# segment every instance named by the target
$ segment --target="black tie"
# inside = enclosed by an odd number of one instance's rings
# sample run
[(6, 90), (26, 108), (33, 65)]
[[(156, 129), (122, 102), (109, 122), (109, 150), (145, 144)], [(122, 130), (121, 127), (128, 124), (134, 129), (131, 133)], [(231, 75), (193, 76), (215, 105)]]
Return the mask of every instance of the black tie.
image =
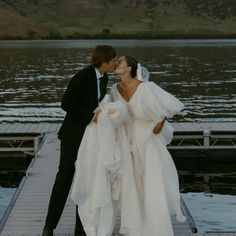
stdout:
[(100, 92), (99, 103), (101, 101), (102, 97), (102, 89), (103, 77), (105, 76), (103, 76), (99, 78), (100, 81), (99, 86)]

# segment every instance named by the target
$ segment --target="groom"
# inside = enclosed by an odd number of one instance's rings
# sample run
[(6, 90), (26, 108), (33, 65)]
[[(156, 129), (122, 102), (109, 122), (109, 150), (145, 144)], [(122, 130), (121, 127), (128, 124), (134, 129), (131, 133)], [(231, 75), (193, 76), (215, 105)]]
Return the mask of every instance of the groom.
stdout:
[[(63, 211), (73, 179), (75, 168), (75, 162), (77, 158), (77, 153), (87, 124), (93, 119), (97, 118), (93, 112), (105, 95), (108, 81), (108, 77), (106, 72), (112, 72), (117, 60), (117, 52), (113, 47), (106, 45), (98, 45), (93, 50), (91, 58), (91, 65), (81, 70), (76, 74), (71, 79), (63, 97), (61, 105), (62, 109), (67, 112), (62, 125), (59, 131), (58, 136), (61, 141), (61, 146), (60, 161), (58, 171), (52, 191), (44, 229), (42, 235), (45, 236), (53, 236), (53, 231), (56, 227)], [(77, 209), (76, 210), (76, 218), (75, 235), (86, 235), (79, 217)]]

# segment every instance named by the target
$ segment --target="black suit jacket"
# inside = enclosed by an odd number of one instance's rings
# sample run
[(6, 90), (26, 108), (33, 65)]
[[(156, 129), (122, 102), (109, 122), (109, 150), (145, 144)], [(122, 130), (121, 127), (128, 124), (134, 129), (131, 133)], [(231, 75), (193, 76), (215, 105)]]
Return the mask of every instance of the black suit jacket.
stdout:
[[(88, 66), (80, 71), (72, 77), (62, 99), (61, 107), (67, 113), (58, 134), (59, 139), (67, 143), (74, 144), (79, 144), (84, 132), (86, 126), (92, 119), (94, 115), (93, 111), (95, 110), (98, 105), (97, 82), (96, 72), (94, 67)], [(105, 96), (108, 80), (107, 74), (104, 75), (100, 82), (100, 88), (101, 94), (100, 101)]]

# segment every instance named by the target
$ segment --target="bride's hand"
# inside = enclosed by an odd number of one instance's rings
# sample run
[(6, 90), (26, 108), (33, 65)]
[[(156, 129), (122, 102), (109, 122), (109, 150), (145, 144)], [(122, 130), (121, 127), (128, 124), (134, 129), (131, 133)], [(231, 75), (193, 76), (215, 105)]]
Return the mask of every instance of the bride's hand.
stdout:
[(92, 122), (93, 120), (96, 124), (97, 123), (98, 117), (100, 113), (101, 112), (96, 112), (94, 116)]
[(167, 118), (164, 118), (163, 121), (162, 121), (158, 123), (157, 124), (154, 128), (153, 131), (154, 134), (159, 134), (161, 131), (164, 125), (165, 119)]

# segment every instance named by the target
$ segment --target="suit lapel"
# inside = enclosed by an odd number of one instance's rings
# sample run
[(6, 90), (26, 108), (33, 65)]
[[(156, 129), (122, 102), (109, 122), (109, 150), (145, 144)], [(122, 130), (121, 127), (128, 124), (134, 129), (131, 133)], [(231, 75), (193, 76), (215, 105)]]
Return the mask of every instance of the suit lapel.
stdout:
[[(95, 70), (96, 69), (91, 66), (91, 73), (92, 81), (91, 79), (92, 93), (93, 93), (95, 97), (93, 97), (97, 99), (95, 100), (98, 100), (98, 93), (97, 82), (97, 78)], [(105, 72), (103, 78), (101, 78), (100, 83), (100, 89), (99, 87), (101, 95), (99, 101), (101, 101), (104, 97), (106, 93), (107, 84), (108, 80), (108, 77), (106, 73)]]
[[(95, 67), (94, 69), (91, 65), (91, 75), (89, 76), (93, 77), (91, 79), (92, 94), (97, 101), (98, 94), (97, 81), (97, 79), (95, 69)], [(88, 81), (90, 81), (89, 79)]]
[(103, 77), (100, 81), (100, 89), (101, 95), (99, 100), (101, 101), (104, 97), (106, 93), (107, 84), (108, 80), (108, 77), (106, 73), (105, 73)]

